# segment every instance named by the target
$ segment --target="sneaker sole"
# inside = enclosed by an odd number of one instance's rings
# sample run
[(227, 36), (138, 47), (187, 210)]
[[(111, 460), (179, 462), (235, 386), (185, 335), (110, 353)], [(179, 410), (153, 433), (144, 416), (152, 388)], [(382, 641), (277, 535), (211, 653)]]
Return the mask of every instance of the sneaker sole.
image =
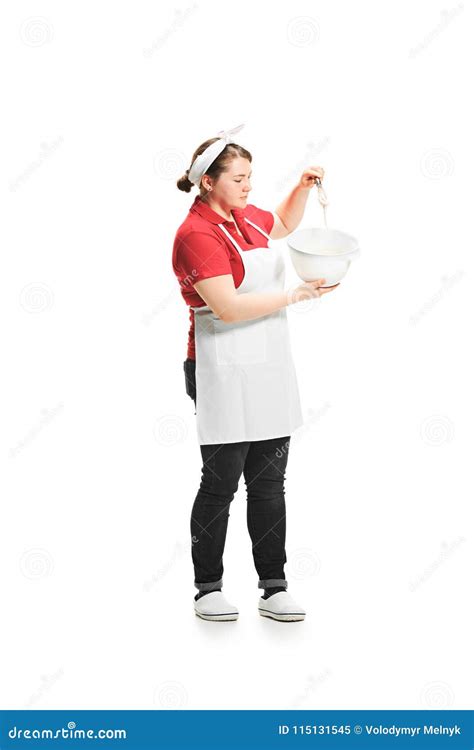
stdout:
[(261, 616), (268, 617), (275, 620), (287, 622), (300, 621), (304, 620), (306, 615), (305, 614), (293, 613), (280, 614), (261, 609), (259, 607), (259, 613)]
[(195, 614), (202, 619), (206, 620), (215, 621), (233, 621), (238, 619), (238, 613), (234, 613), (214, 614), (216, 615), (199, 613), (199, 612), (195, 610)]

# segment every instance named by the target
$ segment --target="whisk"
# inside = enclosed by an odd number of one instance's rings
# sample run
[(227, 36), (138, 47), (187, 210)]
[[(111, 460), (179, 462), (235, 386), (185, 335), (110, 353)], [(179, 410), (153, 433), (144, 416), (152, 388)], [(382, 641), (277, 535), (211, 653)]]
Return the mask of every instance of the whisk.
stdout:
[(316, 176), (314, 179), (317, 187), (318, 195), (318, 199), (321, 206), (323, 210), (323, 215), (325, 228), (327, 228), (327, 223), (326, 208), (329, 203), (327, 196), (321, 182), (320, 178)]

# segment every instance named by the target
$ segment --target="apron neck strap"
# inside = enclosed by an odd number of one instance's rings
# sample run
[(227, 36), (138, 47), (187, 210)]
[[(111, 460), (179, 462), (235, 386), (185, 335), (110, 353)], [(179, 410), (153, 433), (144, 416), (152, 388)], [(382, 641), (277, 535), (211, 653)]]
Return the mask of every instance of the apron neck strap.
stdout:
[(244, 217), (246, 222), (253, 226), (254, 228), (262, 234), (269, 240), (271, 240), (270, 236), (262, 229), (254, 223), (245, 217)]
[[(223, 224), (217, 224), (227, 236), (236, 248), (240, 254), (243, 252), (235, 239), (229, 232)], [(254, 228), (262, 234), (270, 241), (271, 239), (269, 235), (265, 231), (244, 216), (246, 222), (253, 226)]]
[(218, 224), (218, 225), (221, 229), (227, 236), (240, 254), (242, 253), (242, 251), (235, 239), (232, 236), (224, 226), (223, 224)]

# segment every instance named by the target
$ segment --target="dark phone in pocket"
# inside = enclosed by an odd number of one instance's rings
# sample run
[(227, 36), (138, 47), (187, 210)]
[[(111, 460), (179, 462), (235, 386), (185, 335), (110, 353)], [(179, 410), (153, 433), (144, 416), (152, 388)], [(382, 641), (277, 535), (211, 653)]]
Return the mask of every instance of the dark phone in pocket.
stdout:
[(196, 390), (195, 367), (195, 360), (189, 359), (184, 360), (183, 367), (185, 375), (185, 382), (186, 392), (196, 403)]

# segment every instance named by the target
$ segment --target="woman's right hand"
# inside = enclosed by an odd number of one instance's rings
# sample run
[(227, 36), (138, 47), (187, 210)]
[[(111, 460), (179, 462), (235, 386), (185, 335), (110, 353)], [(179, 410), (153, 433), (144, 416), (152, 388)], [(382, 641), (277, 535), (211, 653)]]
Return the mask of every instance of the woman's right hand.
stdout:
[(322, 288), (326, 280), (323, 278), (312, 281), (306, 282), (296, 287), (291, 294), (291, 303), (295, 303), (307, 299), (317, 297), (321, 297), (322, 295), (332, 291), (339, 286), (339, 283), (326, 288)]

